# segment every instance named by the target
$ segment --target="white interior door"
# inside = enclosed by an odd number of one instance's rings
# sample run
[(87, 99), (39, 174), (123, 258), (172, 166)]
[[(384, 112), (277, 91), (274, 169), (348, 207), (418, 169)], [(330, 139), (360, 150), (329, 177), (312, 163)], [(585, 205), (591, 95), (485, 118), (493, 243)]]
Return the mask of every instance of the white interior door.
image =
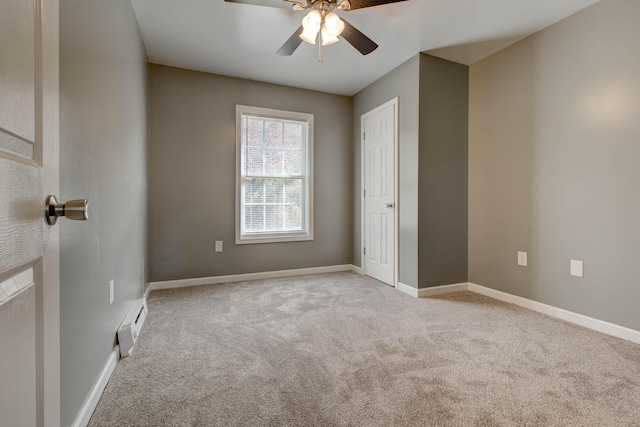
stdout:
[(363, 144), (363, 177), (364, 191), (363, 226), (364, 245), (363, 249), (364, 269), (365, 274), (395, 287), (396, 245), (396, 172), (395, 168), (396, 160), (396, 142), (397, 100), (393, 100), (362, 116)]
[(57, 229), (46, 225), (44, 219), (44, 202), (46, 194), (56, 194), (58, 189), (58, 107), (58, 0), (0, 0), (0, 207), (0, 324), (0, 424), (8, 426), (56, 426), (60, 424), (59, 311), (59, 262)]

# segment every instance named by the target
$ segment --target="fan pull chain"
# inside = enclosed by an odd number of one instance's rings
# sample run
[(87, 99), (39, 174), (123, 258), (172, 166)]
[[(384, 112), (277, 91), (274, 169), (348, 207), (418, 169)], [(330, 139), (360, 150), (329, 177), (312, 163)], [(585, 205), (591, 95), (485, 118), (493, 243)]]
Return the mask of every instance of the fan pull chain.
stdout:
[(322, 36), (320, 32), (318, 35), (317, 45), (318, 43), (318, 59), (319, 63), (323, 63), (324, 62), (321, 51), (322, 45)]

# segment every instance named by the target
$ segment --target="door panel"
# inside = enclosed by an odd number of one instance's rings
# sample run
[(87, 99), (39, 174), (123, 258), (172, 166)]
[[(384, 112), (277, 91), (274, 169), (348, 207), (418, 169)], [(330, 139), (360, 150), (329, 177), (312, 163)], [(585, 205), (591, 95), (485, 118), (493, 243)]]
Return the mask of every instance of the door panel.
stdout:
[(0, 182), (2, 182), (2, 189), (0, 193), (0, 205), (7, 209), (0, 209), (0, 234), (2, 241), (0, 245), (0, 276), (20, 267), (35, 263), (44, 254), (45, 240), (45, 224), (43, 220), (43, 213), (44, 199), (40, 200), (43, 194), (41, 167), (33, 162), (26, 162), (0, 157)]
[[(388, 237), (388, 233), (389, 229), (392, 225), (389, 217), (390, 215), (386, 213), (382, 213), (380, 216), (380, 225), (379, 229), (380, 237), (380, 248), (388, 248), (390, 243)], [(390, 250), (382, 250), (380, 254), (379, 261), (381, 265), (389, 266), (389, 256)]]
[(378, 258), (378, 242), (377, 238), (376, 233), (379, 227), (378, 222), (378, 218), (377, 213), (369, 213), (368, 234), (368, 239), (365, 240), (366, 246), (367, 259), (369, 263), (375, 263)]
[(365, 161), (363, 163), (366, 170), (363, 174), (365, 195), (364, 200), (364, 233), (365, 240), (364, 269), (366, 274), (390, 285), (395, 285), (395, 190), (396, 186), (395, 179), (395, 104), (391, 103), (363, 116), (364, 142)]
[[(36, 366), (36, 345), (37, 341), (36, 326), (36, 292), (32, 279), (28, 286), (0, 307), (0, 324), (5, 325), (12, 324), (11, 328), (0, 327), (0, 361), (0, 384), (3, 384), (3, 392), (0, 401), (0, 412), (6, 425), (17, 425), (31, 426), (36, 425)], [(4, 384), (13, 384), (12, 391), (4, 390)]]
[(0, 147), (4, 148), (4, 143), (11, 142), (16, 146), (33, 144), (35, 140), (36, 85), (34, 83), (36, 79), (36, 51), (35, 46), (36, 36), (36, 2), (30, 1), (13, 1), (3, 0), (0, 16), (0, 46), (0, 94), (0, 128), (4, 129), (4, 134), (0, 139)]
[(0, 424), (11, 426), (58, 426), (60, 421), (59, 378), (59, 262), (57, 230), (46, 225), (44, 219), (45, 195), (58, 193), (58, 114), (59, 106), (58, 83), (58, 0), (38, 0), (30, 1), (0, 0), (0, 183), (0, 273)]
[[(389, 182), (389, 168), (391, 160), (388, 155), (389, 147), (386, 145), (382, 145), (379, 150), (380, 156), (380, 197), (389, 197), (390, 188), (388, 188), (393, 186), (393, 182)], [(393, 167), (391, 164), (391, 168)]]
[(37, 116), (41, 115), (42, 97), (39, 89), (41, 78), (38, 56), (42, 46), (37, 40), (41, 30), (38, 17), (42, 11), (38, 2), (0, 0), (0, 76), (0, 162), (0, 182), (4, 183), (0, 196), (0, 206), (9, 207), (0, 211), (0, 235), (3, 240), (0, 250), (0, 275), (41, 258), (44, 251), (44, 224), (41, 217), (42, 207), (41, 199), (42, 191), (40, 156), (35, 156), (40, 152), (41, 138), (36, 138), (36, 130), (42, 128)]

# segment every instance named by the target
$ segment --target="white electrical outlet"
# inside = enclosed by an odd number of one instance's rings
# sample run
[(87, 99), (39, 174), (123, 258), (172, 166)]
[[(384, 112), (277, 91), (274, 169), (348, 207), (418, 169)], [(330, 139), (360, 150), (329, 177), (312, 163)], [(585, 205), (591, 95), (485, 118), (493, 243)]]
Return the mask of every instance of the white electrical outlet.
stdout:
[(570, 262), (570, 273), (572, 276), (579, 277), (584, 277), (584, 265), (583, 261), (579, 260), (573, 260), (573, 258)]
[(114, 280), (110, 280), (108, 284), (109, 304), (110, 305), (114, 302), (115, 296), (115, 291)]
[(215, 252), (223, 252), (223, 241), (215, 241)]
[(517, 262), (519, 266), (526, 266), (528, 265), (527, 252), (522, 252), (518, 251), (517, 254)]

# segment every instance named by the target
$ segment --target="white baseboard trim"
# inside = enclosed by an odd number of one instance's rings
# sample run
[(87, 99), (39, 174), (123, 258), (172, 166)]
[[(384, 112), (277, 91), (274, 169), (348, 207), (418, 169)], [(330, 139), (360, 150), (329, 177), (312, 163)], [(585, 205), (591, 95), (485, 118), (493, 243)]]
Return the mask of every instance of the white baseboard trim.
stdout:
[(499, 300), (510, 303), (538, 312), (578, 325), (619, 338), (640, 344), (640, 332), (632, 329), (593, 318), (573, 312), (503, 292), (472, 283), (468, 283), (468, 290), (477, 293)]
[(423, 298), (448, 293), (468, 290), (468, 283), (464, 283), (445, 285), (431, 287), (427, 288), (417, 289), (403, 283), (399, 282), (398, 283), (397, 289), (413, 297), (419, 298)]
[(344, 265), (329, 266), (306, 268), (265, 272), (209, 277), (167, 281), (151, 282), (148, 288), (150, 292), (155, 290), (170, 289), (194, 286), (228, 283), (244, 281), (257, 280), (319, 274), (349, 271), (353, 271), (354, 267), (352, 264)]
[(398, 290), (413, 297), (418, 298), (418, 289), (412, 287), (401, 282), (398, 282), (396, 288)]
[(455, 292), (464, 291), (468, 290), (468, 283), (464, 283), (452, 284), (418, 289), (418, 297), (421, 298), (443, 294), (451, 292)]
[(357, 274), (362, 275), (364, 275), (364, 271), (362, 267), (354, 266), (356, 265), (351, 265), (351, 271), (352, 271)]
[(110, 354), (104, 367), (96, 383), (93, 387), (91, 391), (73, 423), (71, 427), (85, 427), (87, 426), (94, 411), (119, 359), (120, 351), (117, 345)]
[(466, 290), (487, 296), (491, 298), (509, 303), (541, 313), (612, 336), (640, 344), (640, 331), (635, 330), (559, 308), (483, 286), (471, 283), (464, 283), (449, 285), (438, 286), (429, 288), (417, 289), (402, 283), (398, 283), (397, 289), (413, 297), (422, 298), (452, 292), (464, 291)]

